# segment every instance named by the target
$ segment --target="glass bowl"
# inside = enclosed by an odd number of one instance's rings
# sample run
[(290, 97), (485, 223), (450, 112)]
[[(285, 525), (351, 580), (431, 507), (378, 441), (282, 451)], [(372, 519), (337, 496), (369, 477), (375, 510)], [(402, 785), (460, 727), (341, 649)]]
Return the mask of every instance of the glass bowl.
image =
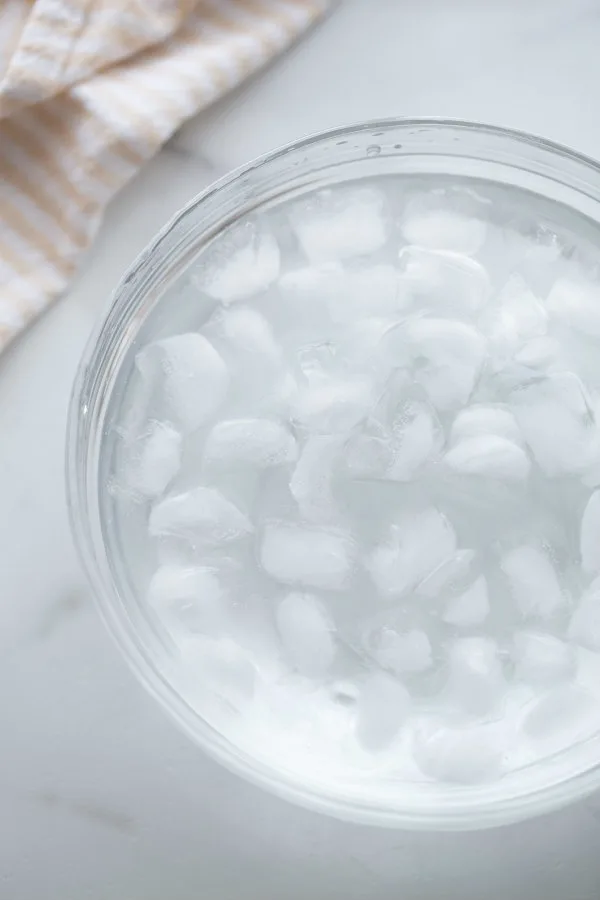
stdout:
[(473, 123), (430, 119), (393, 119), (340, 128), (308, 138), (268, 154), (231, 173), (197, 196), (164, 227), (152, 243), (139, 255), (116, 289), (107, 313), (88, 344), (75, 382), (70, 412), (67, 458), (68, 489), (73, 533), (103, 619), (138, 678), (183, 730), (213, 757), (234, 772), (291, 801), (346, 820), (413, 829), (473, 829), (510, 822), (554, 809), (594, 790), (600, 783), (600, 732), (528, 768), (509, 773), (494, 783), (466, 787), (413, 782), (389, 797), (385, 790), (366, 791), (359, 785), (339, 785), (315, 777), (309, 781), (286, 769), (284, 760), (277, 767), (242, 749), (191, 708), (171, 675), (160, 636), (137, 599), (127, 562), (136, 547), (121, 548), (118, 523), (112, 514), (108, 487), (118, 410), (133, 369), (134, 351), (145, 343), (150, 318), (154, 329), (174, 333), (179, 326), (177, 305), (159, 303), (202, 249), (243, 216), (314, 189), (372, 176), (395, 174), (455, 176), (462, 179), (483, 179), (503, 188), (526, 190), (545, 203), (560, 205), (567, 215), (574, 215), (597, 244), (600, 219), (600, 165), (566, 148), (526, 134)]

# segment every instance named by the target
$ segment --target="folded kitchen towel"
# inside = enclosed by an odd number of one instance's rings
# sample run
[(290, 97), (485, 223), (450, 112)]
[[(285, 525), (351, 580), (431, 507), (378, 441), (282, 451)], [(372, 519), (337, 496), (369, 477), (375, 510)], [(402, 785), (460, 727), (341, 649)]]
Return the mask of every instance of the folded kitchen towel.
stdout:
[(74, 273), (83, 250), (90, 244), (108, 201), (188, 117), (209, 104), (284, 49), (323, 13), (328, 0), (0, 0), (0, 350), (65, 288)]

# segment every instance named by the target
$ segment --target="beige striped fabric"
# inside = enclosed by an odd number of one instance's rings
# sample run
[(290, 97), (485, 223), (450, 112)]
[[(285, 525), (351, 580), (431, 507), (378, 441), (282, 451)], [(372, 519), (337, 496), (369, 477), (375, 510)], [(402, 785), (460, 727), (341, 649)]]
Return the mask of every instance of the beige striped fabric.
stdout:
[(85, 248), (90, 244), (108, 201), (185, 120), (248, 76), (285, 48), (323, 13), (328, 0), (0, 0), (0, 351), (66, 287)]

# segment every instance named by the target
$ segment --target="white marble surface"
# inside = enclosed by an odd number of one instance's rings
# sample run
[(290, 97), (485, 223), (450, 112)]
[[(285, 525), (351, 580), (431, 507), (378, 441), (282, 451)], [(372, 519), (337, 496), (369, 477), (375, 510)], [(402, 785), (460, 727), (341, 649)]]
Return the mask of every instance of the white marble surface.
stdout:
[(349, 826), (289, 806), (221, 770), (181, 736), (133, 679), (100, 624), (78, 566), (69, 537), (63, 487), (64, 428), (70, 384), (86, 337), (123, 268), (171, 213), (218, 174), (279, 143), (336, 124), (385, 115), (444, 115), (477, 119), (536, 131), (600, 158), (600, 8), (594, 0), (345, 0), (327, 21), (281, 61), (232, 96), (189, 124), (112, 206), (99, 238), (70, 294), (0, 359), (0, 723), (0, 900), (255, 900), (303, 900), (308, 897), (350, 900), (506, 900), (596, 900), (600, 891), (600, 796), (536, 822), (474, 835), (416, 835)]

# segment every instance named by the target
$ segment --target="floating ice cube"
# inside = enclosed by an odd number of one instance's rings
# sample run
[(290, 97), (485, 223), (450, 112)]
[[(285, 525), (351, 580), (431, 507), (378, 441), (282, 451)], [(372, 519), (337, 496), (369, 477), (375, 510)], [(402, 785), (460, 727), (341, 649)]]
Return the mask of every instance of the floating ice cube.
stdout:
[(412, 589), (446, 559), (456, 551), (456, 534), (447, 519), (436, 508), (429, 508), (411, 518), (404, 519), (401, 523), (392, 525), (386, 541), (374, 549), (366, 561), (366, 566), (377, 588), (383, 596), (390, 599), (401, 596)]
[(534, 683), (543, 684), (551, 684), (568, 678), (573, 674), (575, 667), (575, 655), (571, 646), (553, 635), (539, 632), (522, 631), (515, 634), (513, 645), (513, 657), (515, 664), (517, 678)]
[(524, 481), (528, 476), (531, 466), (528, 456), (522, 448), (508, 439), (491, 434), (487, 434), (462, 439), (445, 454), (444, 463), (454, 471), (465, 474), (478, 475), (512, 481)]
[(490, 608), (487, 583), (486, 577), (481, 575), (467, 589), (450, 599), (443, 616), (445, 622), (460, 628), (470, 628), (482, 624), (487, 617)]
[(214, 415), (224, 401), (228, 389), (229, 377), (226, 365), (219, 354), (208, 340), (200, 334), (190, 333), (164, 339), (147, 346), (136, 357), (136, 366), (144, 379), (153, 379), (158, 372), (162, 376), (167, 412), (184, 432), (192, 432)]
[(333, 661), (335, 653), (334, 632), (334, 625), (324, 606), (313, 594), (289, 593), (279, 604), (276, 611), (276, 619), (277, 627), (286, 655), (301, 672), (307, 675), (321, 675), (328, 671)]
[(321, 316), (328, 314), (332, 322), (342, 326), (368, 316), (392, 316), (405, 309), (409, 302), (408, 296), (400, 290), (397, 268), (388, 264), (356, 265), (349, 268), (335, 262), (290, 271), (282, 275), (279, 284), (286, 298), (292, 297), (298, 302), (312, 309), (316, 300), (321, 306)]
[(543, 472), (549, 477), (580, 472), (590, 465), (594, 455), (596, 430), (593, 413), (580, 380), (573, 373), (564, 372), (552, 374), (512, 392), (511, 404), (522, 433)]
[(246, 225), (232, 233), (233, 246), (225, 244), (225, 251), (212, 259), (206, 269), (197, 276), (198, 283), (207, 294), (227, 305), (231, 303), (249, 298), (267, 289), (278, 277), (280, 265), (280, 253), (278, 245), (273, 235), (259, 230), (255, 226)]
[(210, 544), (216, 544), (237, 539), (253, 531), (252, 523), (239, 509), (218, 491), (212, 488), (201, 486), (185, 492), (168, 496), (154, 506), (150, 514), (149, 523), (149, 533), (153, 536), (173, 536)]
[(507, 577), (511, 591), (520, 610), (526, 616), (535, 616), (543, 619), (550, 618), (559, 610), (565, 606), (567, 598), (560, 586), (555, 570), (547, 556), (535, 546), (523, 545), (508, 552), (501, 558), (501, 567)]
[(324, 435), (313, 435), (307, 439), (290, 480), (290, 490), (296, 501), (302, 517), (312, 522), (326, 522), (335, 515), (336, 506), (332, 491), (333, 470), (341, 450), (341, 443), (339, 437)]
[(393, 438), (392, 448), (393, 461), (387, 473), (389, 479), (402, 482), (411, 480), (426, 462), (430, 461), (443, 445), (443, 433), (438, 421), (426, 405), (417, 401), (408, 401), (398, 409), (391, 426)]
[(363, 256), (374, 252), (384, 245), (387, 239), (387, 230), (383, 197), (379, 192), (369, 188), (322, 190), (315, 194), (308, 200), (301, 200), (291, 208), (290, 219), (303, 251), (311, 262), (318, 263), (355, 256)]
[(437, 781), (462, 784), (476, 784), (496, 779), (502, 774), (504, 751), (502, 737), (498, 728), (489, 725), (458, 727), (449, 727), (441, 723), (426, 723), (416, 731), (413, 747), (413, 753), (415, 761), (423, 773)]
[(414, 196), (406, 205), (402, 221), (402, 233), (409, 243), (429, 248), (473, 255), (483, 246), (486, 238), (487, 225), (483, 220), (474, 215), (453, 207), (456, 203), (456, 198), (449, 195), (445, 196), (438, 192), (432, 192)]
[(261, 564), (266, 572), (277, 581), (293, 585), (297, 584), (328, 590), (340, 590), (348, 584), (354, 568), (355, 550), (354, 543), (349, 535), (339, 531), (304, 527), (283, 522), (268, 524), (265, 528), (260, 553)]
[(520, 429), (514, 416), (508, 408), (500, 405), (493, 406), (480, 404), (473, 404), (459, 412), (452, 424), (450, 436), (451, 443), (455, 444), (464, 439), (481, 436), (494, 435), (505, 438), (515, 443), (519, 443), (521, 439)]
[(597, 577), (584, 592), (570, 622), (568, 633), (570, 639), (593, 650), (600, 651), (600, 577)]
[(436, 408), (445, 410), (466, 404), (473, 390), (485, 357), (485, 342), (482, 336), (471, 326), (449, 319), (422, 318), (406, 323), (406, 334), (412, 346), (415, 359), (420, 364), (415, 373), (415, 380), (421, 383)]
[(369, 424), (364, 431), (351, 434), (344, 446), (343, 453), (343, 458), (347, 472), (352, 477), (358, 479), (384, 479), (392, 464), (393, 458), (393, 447), (391, 438), (383, 427), (374, 422)]
[(546, 303), (547, 311), (554, 317), (563, 323), (587, 336), (600, 337), (600, 286), (582, 279), (559, 278), (549, 292)]
[(596, 575), (600, 570), (600, 490), (592, 493), (582, 516), (580, 532), (580, 551), (583, 570)]
[(475, 552), (471, 549), (459, 549), (445, 560), (429, 575), (418, 585), (418, 593), (425, 597), (432, 598), (436, 597), (445, 589), (466, 577), (475, 557)]
[(498, 704), (504, 694), (506, 687), (499, 658), (497, 645), (491, 638), (481, 637), (465, 637), (456, 640), (449, 653), (449, 675), (448, 686), (451, 697), (459, 706), (471, 713), (479, 715), (484, 714)]
[(362, 687), (357, 703), (357, 717), (356, 732), (358, 741), (367, 749), (375, 751), (383, 749), (392, 742), (409, 715), (411, 703), (409, 693), (403, 685), (391, 676), (379, 671), (368, 676)]
[(406, 246), (400, 252), (400, 288), (409, 295), (413, 295), (418, 298), (420, 303), (443, 312), (470, 314), (479, 310), (485, 303), (489, 296), (491, 289), (489, 278), (482, 265), (466, 256), (451, 252), (432, 250), (417, 246)]
[(544, 336), (547, 328), (547, 313), (544, 307), (527, 285), (522, 277), (513, 275), (499, 293), (495, 305), (484, 313), (479, 326), (488, 338), (490, 351), (495, 365), (512, 358), (527, 340)]
[(200, 632), (212, 630), (222, 624), (226, 594), (215, 569), (203, 566), (197, 567), (178, 565), (163, 565), (155, 573), (150, 582), (147, 594), (148, 603), (164, 621), (167, 626), (181, 627)]
[(245, 651), (230, 637), (212, 637), (198, 636), (192, 641), (186, 642), (182, 649), (182, 662), (185, 668), (184, 682), (186, 694), (192, 698), (214, 695), (234, 711), (242, 711), (252, 699), (255, 690), (257, 675), (256, 669)]
[(130, 488), (145, 497), (156, 497), (166, 489), (179, 470), (181, 464), (182, 440), (180, 433), (164, 422), (151, 421), (146, 432), (134, 445), (131, 451), (131, 457), (126, 467), (124, 487)]
[(292, 416), (297, 423), (310, 431), (317, 433), (341, 433), (348, 432), (367, 416), (374, 403), (372, 388), (368, 381), (359, 378), (349, 379), (324, 378), (301, 387), (293, 403)]
[(532, 704), (522, 723), (523, 730), (528, 738), (551, 746), (553, 751), (575, 744), (580, 740), (594, 732), (598, 726), (597, 700), (575, 683), (555, 687)]
[(225, 420), (216, 424), (207, 437), (204, 452), (204, 460), (209, 463), (232, 464), (244, 464), (262, 469), (293, 462), (297, 456), (297, 448), (295, 439), (289, 429), (279, 422), (267, 419), (246, 419)]
[(282, 351), (275, 337), (273, 330), (265, 317), (256, 310), (243, 307), (225, 311), (220, 320), (223, 335), (234, 351), (241, 354), (246, 358), (251, 357), (254, 364), (268, 366), (271, 371), (277, 371), (282, 365)]
[(426, 633), (419, 629), (412, 629), (406, 632), (401, 632), (394, 628), (385, 626), (377, 631), (370, 643), (370, 654), (381, 667), (399, 675), (426, 671), (432, 664), (432, 650), (430, 641)]

